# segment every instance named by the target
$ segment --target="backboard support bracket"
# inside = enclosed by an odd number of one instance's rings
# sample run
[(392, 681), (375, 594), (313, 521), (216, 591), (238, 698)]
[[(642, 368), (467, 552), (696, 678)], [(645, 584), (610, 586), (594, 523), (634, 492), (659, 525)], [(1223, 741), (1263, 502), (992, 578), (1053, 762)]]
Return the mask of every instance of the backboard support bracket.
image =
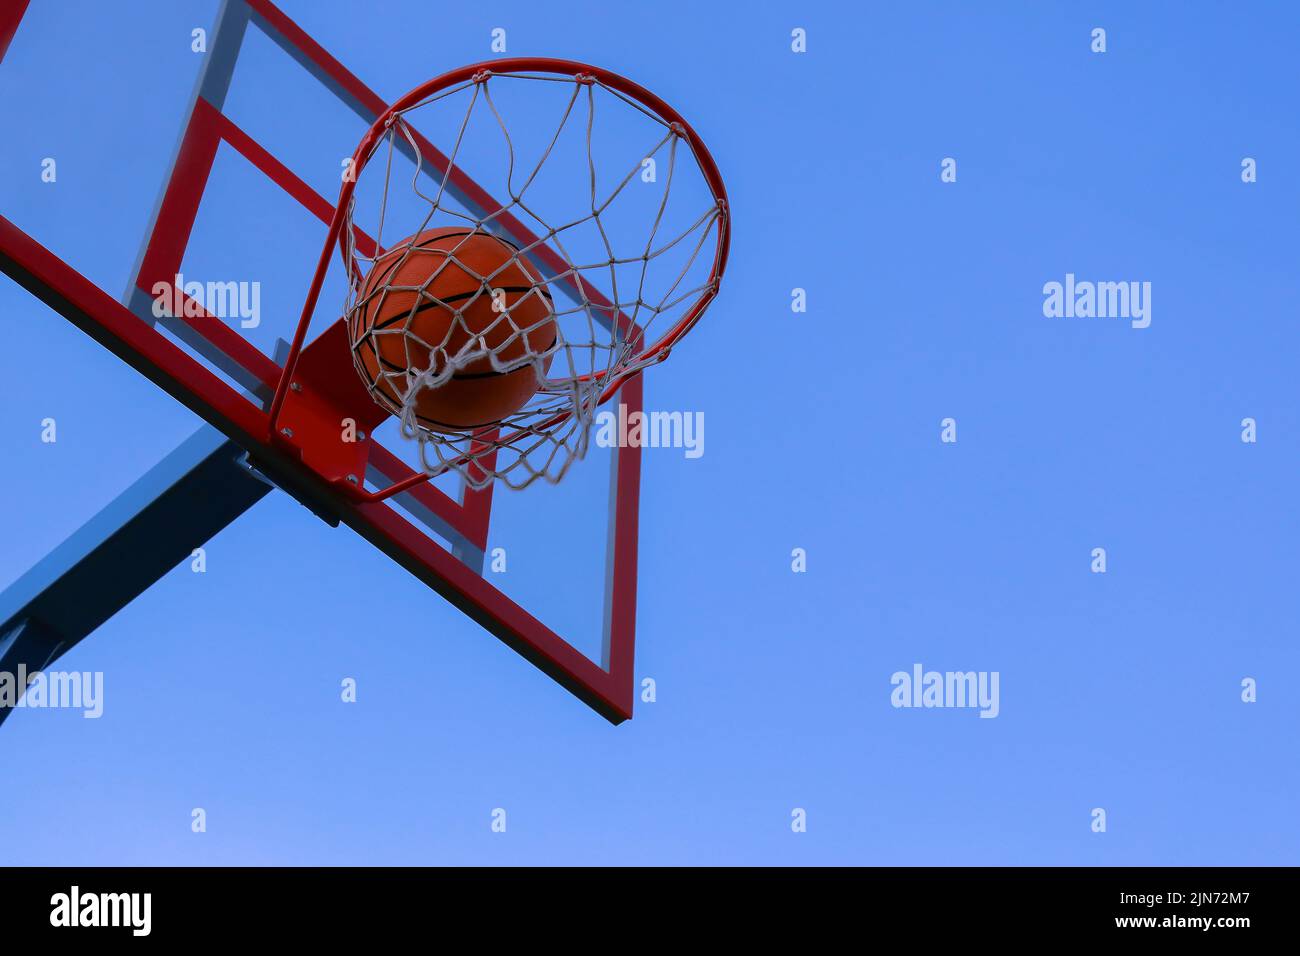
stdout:
[[(30, 676), (63, 655), (264, 497), (270, 489), (238, 464), (244, 451), (211, 426), (204, 426), (8, 588), (0, 593), (0, 672), (14, 674), (22, 664)], [(0, 708), (0, 723), (10, 714), (10, 708)]]
[(370, 446), (370, 433), (389, 416), (370, 397), (352, 365), (345, 322), (336, 322), (304, 349), (295, 370), (272, 440), (345, 496), (356, 497), (364, 485)]

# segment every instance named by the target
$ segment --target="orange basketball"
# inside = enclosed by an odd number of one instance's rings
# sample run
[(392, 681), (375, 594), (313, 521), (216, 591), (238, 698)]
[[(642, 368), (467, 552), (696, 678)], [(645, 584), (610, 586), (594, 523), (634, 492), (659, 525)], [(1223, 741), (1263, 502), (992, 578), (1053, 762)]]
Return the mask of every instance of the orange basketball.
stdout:
[[(465, 227), (431, 229), (401, 241), (377, 259), (364, 281), (348, 325), (357, 366), (377, 402), (395, 414), (401, 413), (407, 373), (442, 367), (469, 343), (489, 349), (503, 362), (550, 350), (558, 335), (546, 283), (530, 273), (511, 244), (486, 232)], [(455, 371), (441, 387), (423, 389), (415, 398), (416, 419), (424, 428), (441, 433), (471, 430), (494, 425), (524, 405), (534, 395), (551, 361), (548, 354), (539, 373), (532, 362), (508, 372), (496, 371), (487, 355)]]

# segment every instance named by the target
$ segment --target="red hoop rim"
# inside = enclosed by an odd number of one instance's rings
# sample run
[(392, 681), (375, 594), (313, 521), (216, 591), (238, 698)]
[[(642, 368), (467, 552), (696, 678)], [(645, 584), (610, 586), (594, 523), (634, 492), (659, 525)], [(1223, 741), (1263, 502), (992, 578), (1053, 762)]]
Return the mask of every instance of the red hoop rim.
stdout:
[[(366, 155), (385, 132), (393, 116), (450, 87), (466, 81), (476, 80), (480, 74), (485, 80), (493, 75), (537, 72), (567, 75), (579, 80), (589, 76), (598, 82), (639, 102), (669, 124), (677, 124), (690, 144), (715, 199), (723, 209), (727, 209), (727, 194), (720, 170), (704, 142), (692, 125), (676, 110), (656, 94), (620, 74), (582, 62), (556, 58), (519, 57), (479, 62), (448, 71), (416, 87), (391, 104), (372, 124), (353, 155), (354, 163)], [(724, 228), (718, 243), (721, 271), (725, 270), (730, 238), (729, 228)], [(340, 195), (350, 196), (356, 185), (354, 180), (345, 183)], [(363, 164), (353, 166), (358, 174)]]
[[(715, 296), (728, 259), (730, 236), (730, 213), (725, 185), (715, 160), (696, 130), (681, 114), (656, 94), (620, 74), (582, 62), (556, 58), (518, 57), (474, 63), (446, 72), (416, 87), (398, 99), (373, 122), (352, 156), (352, 177), (341, 189), (335, 219), (346, 214), (346, 206), (369, 156), (379, 139), (386, 135), (393, 117), (414, 107), (438, 93), (464, 82), (480, 82), (501, 74), (547, 73), (570, 76), (580, 82), (592, 80), (634, 100), (650, 110), (669, 126), (676, 126), (689, 145), (721, 214), (718, 221), (719, 237), (707, 289), (682, 318), (635, 359), (639, 369), (662, 360), (676, 343), (692, 328)], [(602, 401), (627, 377), (618, 375), (606, 386)]]
[[(337, 243), (346, 256), (339, 241), (360, 174), (379, 139), (386, 134), (394, 117), (443, 91), (464, 82), (485, 80), (495, 75), (546, 73), (571, 77), (580, 82), (595, 82), (636, 102), (678, 132), (687, 142), (720, 211), (717, 220), (718, 236), (712, 268), (703, 293), (677, 322), (631, 360), (630, 367), (620, 371), (601, 370), (590, 376), (598, 381), (608, 375), (597, 404), (607, 401), (625, 381), (650, 365), (666, 359), (672, 348), (693, 328), (718, 292), (730, 252), (730, 209), (722, 176), (714, 158), (695, 128), (673, 107), (645, 87), (617, 73), (580, 61), (540, 57), (517, 57), (483, 61), (453, 69), (423, 83), (401, 96), (373, 121), (352, 155), (351, 175), (345, 179), (272, 403), (269, 416), (273, 435), (326, 275), (333, 248)], [(387, 497), (397, 490), (396, 486), (376, 495), (364, 495), (369, 498)], [(558, 422), (567, 417), (567, 413), (555, 417)]]

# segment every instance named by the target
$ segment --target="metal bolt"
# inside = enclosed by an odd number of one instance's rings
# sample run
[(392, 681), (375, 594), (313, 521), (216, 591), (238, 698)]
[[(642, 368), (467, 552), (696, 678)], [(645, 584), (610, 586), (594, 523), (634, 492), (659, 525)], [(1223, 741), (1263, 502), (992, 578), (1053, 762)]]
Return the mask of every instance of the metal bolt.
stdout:
[(281, 434), (285, 437), (289, 438), (293, 437), (293, 433), (292, 429), (288, 427), (281, 428)]
[(356, 475), (351, 474), (346, 475), (346, 480), (350, 483), (355, 485), (359, 483)]
[(364, 441), (368, 438), (364, 431), (357, 431), (357, 441)]
[(290, 389), (295, 392), (298, 393), (302, 392), (302, 387), (300, 383), (296, 382), (291, 382)]

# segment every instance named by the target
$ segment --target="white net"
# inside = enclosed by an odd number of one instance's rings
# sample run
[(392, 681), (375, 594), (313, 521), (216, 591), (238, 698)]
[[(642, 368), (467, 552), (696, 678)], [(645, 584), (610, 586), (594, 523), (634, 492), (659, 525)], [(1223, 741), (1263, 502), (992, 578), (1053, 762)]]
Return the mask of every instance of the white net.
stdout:
[[(396, 113), (356, 168), (357, 180), (341, 236), (349, 287), (345, 309), (355, 362), (375, 401), (399, 418), (403, 436), (418, 444), (419, 466), (430, 476), (456, 471), (475, 489), (497, 480), (517, 490), (541, 478), (556, 483), (587, 450), (593, 416), (626, 377), (664, 358), (716, 293), (725, 254), (728, 209), (686, 129), (589, 74), (483, 72)], [(476, 394), (529, 396), (506, 414), (469, 410), (458, 419), (441, 413), (465, 396), (472, 406)]]

